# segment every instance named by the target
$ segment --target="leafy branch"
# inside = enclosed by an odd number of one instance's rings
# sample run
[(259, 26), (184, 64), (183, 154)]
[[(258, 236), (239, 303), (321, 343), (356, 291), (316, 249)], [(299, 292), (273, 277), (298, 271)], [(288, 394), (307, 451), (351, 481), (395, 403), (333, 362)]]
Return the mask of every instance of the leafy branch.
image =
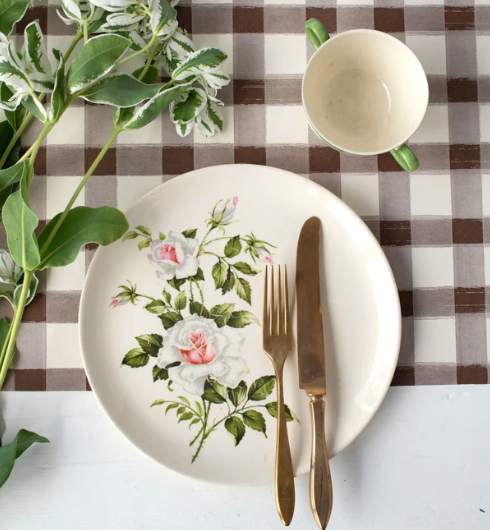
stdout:
[[(84, 187), (121, 131), (140, 129), (150, 123), (167, 107), (179, 135), (187, 135), (195, 128), (208, 137), (224, 127), (219, 108), (223, 103), (217, 99), (217, 90), (230, 81), (220, 68), (227, 56), (215, 47), (197, 50), (185, 31), (178, 27), (175, 10), (170, 0), (129, 0), (115, 5), (112, 0), (61, 0), (61, 17), (65, 23), (77, 27), (72, 41), (65, 53), (52, 49), (57, 66), (51, 67), (43, 33), (38, 20), (25, 25), (23, 50), (16, 50), (11, 34), (15, 24), (23, 18), (30, 4), (29, 0), (0, 0), (5, 4), (0, 21), (0, 106), (7, 119), (0, 123), (0, 206), (10, 252), (8, 264), (19, 268), (14, 281), (8, 282), (10, 290), (0, 292), (14, 307), (14, 315), (10, 325), (5, 318), (0, 321), (0, 392), (13, 360), (17, 336), (26, 305), (33, 299), (38, 285), (36, 273), (47, 268), (65, 266), (75, 261), (82, 247), (88, 243), (107, 245), (121, 238), (128, 228), (127, 220), (119, 210), (110, 207), (92, 208), (73, 206)], [(112, 106), (116, 110), (113, 131), (63, 210), (38, 233), (39, 219), (30, 206), (29, 196), (37, 157), (42, 143), (76, 98), (82, 98), (92, 103)], [(0, 448), (0, 487), (8, 476), (15, 460), (31, 443), (48, 441), (28, 431), (20, 431), (15, 441)], [(28, 150), (20, 157), (20, 139), (34, 117), (44, 124), (39, 136)], [(144, 298), (155, 300), (128, 287), (122, 289), (111, 305), (121, 305)], [(131, 74), (118, 72), (119, 67), (140, 56), (145, 57), (144, 66)], [(165, 311), (161, 314), (181, 317), (182, 300), (178, 295), (172, 304), (165, 302)], [(165, 64), (171, 82), (159, 84), (157, 63)], [(141, 352), (133, 352), (134, 362), (144, 362), (146, 350), (140, 345)], [(139, 231), (135, 237), (141, 237), (142, 248), (151, 244), (144, 232)], [(49, 107), (44, 104), (46, 94), (51, 94)], [(73, 56), (78, 43), (83, 40), (83, 47)]]

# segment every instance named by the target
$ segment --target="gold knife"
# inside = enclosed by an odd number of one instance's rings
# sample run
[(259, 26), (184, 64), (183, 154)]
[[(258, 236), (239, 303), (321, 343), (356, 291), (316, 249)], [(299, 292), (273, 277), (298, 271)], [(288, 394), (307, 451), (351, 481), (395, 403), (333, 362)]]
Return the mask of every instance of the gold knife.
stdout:
[(310, 399), (310, 408), (312, 427), (312, 444), (310, 478), (310, 501), (313, 514), (319, 527), (324, 530), (328, 523), (332, 508), (332, 485), (325, 438), (325, 427), (324, 423), (326, 386), (326, 369), (320, 291), (320, 237), (321, 223), (317, 217), (310, 217), (303, 226), (298, 240), (296, 270), (297, 335), (299, 388), (305, 390)]

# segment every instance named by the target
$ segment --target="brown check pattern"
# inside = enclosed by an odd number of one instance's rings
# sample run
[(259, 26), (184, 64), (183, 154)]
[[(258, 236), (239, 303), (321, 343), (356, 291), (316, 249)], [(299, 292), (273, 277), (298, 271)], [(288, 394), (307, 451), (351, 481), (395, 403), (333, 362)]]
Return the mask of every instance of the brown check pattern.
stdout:
[[(299, 173), (333, 191), (361, 215), (383, 246), (397, 279), (403, 315), (403, 336), (399, 365), (393, 385), (489, 383), (490, 303), (490, 0), (292, 0), (252, 0), (218, 1), (196, 0), (179, 4), (180, 23), (192, 34), (197, 46), (218, 46), (230, 55), (227, 66), (233, 82), (223, 92), (227, 129), (210, 141), (196, 136), (180, 139), (165, 116), (141, 131), (121, 136), (96, 171), (78, 204), (129, 207), (137, 198), (164, 181), (199, 167), (233, 162), (271, 165)], [(313, 51), (303, 34), (304, 22), (312, 16), (321, 20), (332, 34), (356, 28), (371, 28), (388, 32), (405, 42), (420, 58), (430, 82), (430, 104), (427, 116), (411, 143), (421, 162), (421, 169), (410, 176), (401, 171), (390, 155), (355, 157), (336, 152), (323, 144), (309, 130), (301, 108), (301, 75)], [(27, 309), (18, 342), (18, 354), (6, 388), (13, 390), (89, 390), (81, 362), (77, 336), (77, 315), (84, 275), (95, 250), (89, 245), (74, 264), (64, 269), (49, 271), (34, 302)], [(111, 132), (111, 110), (81, 103), (69, 110), (38, 156), (32, 205), (42, 220), (52, 218), (63, 206)], [(44, 0), (31, 10), (18, 29), (19, 34), (27, 22), (37, 18), (48, 35), (48, 45), (64, 49), (69, 43), (71, 30), (56, 17), (56, 6)], [(24, 140), (28, 146), (39, 127), (35, 125)], [(0, 302), (1, 315), (12, 315), (5, 302)], [(5, 235), (0, 234), (0, 245), (6, 246)]]

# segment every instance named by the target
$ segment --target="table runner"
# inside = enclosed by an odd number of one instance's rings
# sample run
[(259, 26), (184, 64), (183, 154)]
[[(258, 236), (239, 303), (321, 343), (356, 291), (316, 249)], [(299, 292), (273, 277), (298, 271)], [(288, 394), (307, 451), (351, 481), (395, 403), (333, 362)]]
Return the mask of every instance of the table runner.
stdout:
[[(313, 0), (299, 1), (261, 0), (209, 1), (180, 2), (178, 9), (180, 24), (192, 34), (196, 46), (218, 46), (230, 56), (225, 67), (233, 81), (221, 94), (225, 102), (225, 131), (208, 140), (197, 135), (182, 139), (177, 136), (166, 114), (143, 130), (123, 133), (102, 161), (75, 205), (113, 205), (125, 210), (147, 191), (185, 172), (205, 166), (228, 163), (264, 164), (289, 170), (311, 179), (338, 195), (362, 217), (379, 240), (393, 268), (399, 289), (403, 318), (403, 339), (394, 385), (488, 383), (490, 329), (487, 318), (490, 301), (490, 229), (490, 0), (405, 0)], [(338, 153), (320, 142), (309, 130), (301, 106), (301, 76), (313, 51), (304, 35), (304, 22), (313, 16), (323, 22), (331, 34), (355, 28), (372, 28), (396, 35), (418, 55), (429, 77), (430, 103), (425, 120), (410, 142), (422, 165), (416, 173), (407, 176), (389, 155), (358, 157)], [(5, 390), (90, 390), (83, 368), (78, 343), (77, 314), (84, 277), (96, 247), (88, 245), (73, 265), (60, 269), (50, 269), (41, 281), (40, 293), (26, 310), (18, 341), (18, 353)], [(112, 110), (79, 102), (63, 118), (40, 151), (37, 160), (32, 205), (44, 226), (65, 204), (111, 132)], [(71, 30), (56, 16), (56, 0), (37, 2), (17, 28), (19, 35), (30, 20), (39, 19), (49, 47), (67, 49)], [(35, 124), (25, 138), (25, 145), (31, 144), (40, 128)], [(0, 302), (0, 316), (12, 317), (6, 301)], [(0, 233), (0, 246), (7, 247), (3, 226)]]

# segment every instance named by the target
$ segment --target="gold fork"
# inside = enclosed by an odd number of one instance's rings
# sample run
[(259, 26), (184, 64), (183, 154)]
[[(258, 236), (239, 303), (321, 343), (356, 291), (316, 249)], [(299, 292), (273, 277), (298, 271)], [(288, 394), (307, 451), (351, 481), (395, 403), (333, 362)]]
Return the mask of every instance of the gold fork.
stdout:
[[(284, 525), (288, 526), (292, 520), (295, 504), (295, 496), (294, 477), (286, 421), (283, 390), (283, 370), (285, 361), (291, 350), (291, 331), (290, 327), (287, 276), (287, 269), (284, 265), (284, 286), (281, 285), (281, 266), (278, 267), (277, 299), (275, 299), (274, 288), (274, 266), (270, 266), (270, 283), (268, 279), (269, 266), (265, 268), (264, 289), (263, 324), (263, 348), (271, 360), (274, 367), (276, 378), (277, 402), (277, 429), (275, 475), (275, 497), (278, 513)], [(284, 296), (284, 303), (282, 303), (282, 289)]]

